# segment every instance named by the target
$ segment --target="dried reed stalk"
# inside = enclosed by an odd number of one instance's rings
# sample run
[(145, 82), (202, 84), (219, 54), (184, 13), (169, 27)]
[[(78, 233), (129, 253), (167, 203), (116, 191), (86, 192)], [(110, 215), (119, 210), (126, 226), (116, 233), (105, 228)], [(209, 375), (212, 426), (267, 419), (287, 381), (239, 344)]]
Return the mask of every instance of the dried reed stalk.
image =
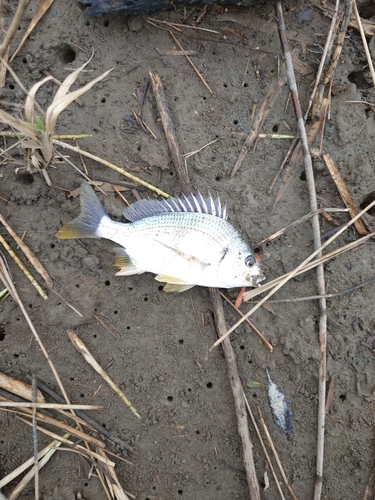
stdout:
[(152, 185), (133, 175), (121, 168), (101, 158), (83, 150), (75, 146), (57, 140), (53, 140), (53, 143), (57, 145), (66, 149), (74, 151), (82, 155), (92, 159), (114, 170), (124, 176), (132, 180), (138, 184), (145, 187), (158, 194), (166, 198), (171, 197), (166, 193)]
[[(0, 387), (5, 390), (14, 394), (24, 399), (31, 401), (32, 399), (32, 387), (28, 384), (14, 378), (0, 371)], [(44, 403), (45, 399), (40, 391), (37, 391), (36, 400), (37, 403)]]
[(141, 418), (137, 411), (132, 404), (126, 397), (119, 387), (115, 383), (107, 374), (97, 362), (88, 350), (78, 335), (71, 331), (67, 331), (70, 340), (76, 348), (82, 355), (86, 360), (95, 370), (107, 383), (116, 393), (137, 417)]
[(368, 46), (363, 26), (358, 10), (356, 2), (356, 0), (352, 0), (353, 2), (353, 8), (356, 20), (358, 25), (366, 55), (367, 60), (369, 67), (373, 83), (374, 88), (375, 86), (375, 74), (374, 67), (371, 55)]
[(243, 146), (231, 173), (231, 177), (233, 177), (239, 169), (244, 159), (247, 154), (249, 149), (252, 145), (257, 139), (261, 129), (262, 129), (265, 120), (269, 112), (274, 98), (285, 82), (282, 79), (269, 90), (255, 119), (251, 127), (251, 130), (245, 141)]
[(282, 500), (286, 500), (280, 486), (280, 484), (274, 468), (268, 453), (256, 422), (250, 406), (246, 396), (243, 392), (245, 404), (249, 414), (251, 420), (253, 425), (256, 432), (267, 461), (275, 481), (275, 483), (279, 493)]
[[(329, 153), (323, 155), (323, 158), (334, 182), (341, 197), (344, 203), (349, 210), (350, 217), (354, 217), (358, 212), (354, 204), (354, 202), (343, 178), (333, 159)], [(354, 224), (356, 229), (362, 237), (368, 233), (361, 219), (358, 219)]]
[[(75, 419), (79, 418), (80, 423), (87, 426), (87, 425), (104, 435), (108, 439), (127, 450), (134, 453), (136, 451), (129, 444), (116, 436), (113, 436), (108, 430), (108, 429), (99, 424), (85, 413), (80, 410), (75, 410), (74, 414), (69, 414), (69, 417)], [(37, 379), (37, 387), (47, 394), (56, 401), (60, 403), (64, 403), (64, 399), (44, 383)]]
[(0, 46), (0, 58), (3, 58), (5, 53), (9, 48), (10, 44), (16, 33), (21, 22), (23, 16), (31, 0), (20, 0), (15, 14), (7, 31), (4, 40)]

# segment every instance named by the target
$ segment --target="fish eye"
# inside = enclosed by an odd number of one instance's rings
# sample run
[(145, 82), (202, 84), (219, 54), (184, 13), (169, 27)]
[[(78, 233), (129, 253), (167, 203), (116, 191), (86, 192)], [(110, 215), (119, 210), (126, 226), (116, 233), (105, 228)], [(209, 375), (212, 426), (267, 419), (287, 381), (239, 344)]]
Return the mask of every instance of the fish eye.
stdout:
[(246, 257), (245, 261), (245, 265), (248, 267), (253, 267), (256, 263), (256, 258), (252, 255), (250, 255)]

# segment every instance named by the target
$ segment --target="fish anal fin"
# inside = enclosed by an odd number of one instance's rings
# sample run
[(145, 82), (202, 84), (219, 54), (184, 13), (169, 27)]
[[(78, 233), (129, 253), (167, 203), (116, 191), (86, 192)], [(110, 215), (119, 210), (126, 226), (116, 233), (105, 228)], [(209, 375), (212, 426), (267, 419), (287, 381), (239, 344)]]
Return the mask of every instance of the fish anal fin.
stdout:
[(166, 292), (173, 292), (180, 293), (189, 289), (195, 286), (196, 285), (188, 284), (175, 284), (169, 283), (165, 285), (163, 289)]

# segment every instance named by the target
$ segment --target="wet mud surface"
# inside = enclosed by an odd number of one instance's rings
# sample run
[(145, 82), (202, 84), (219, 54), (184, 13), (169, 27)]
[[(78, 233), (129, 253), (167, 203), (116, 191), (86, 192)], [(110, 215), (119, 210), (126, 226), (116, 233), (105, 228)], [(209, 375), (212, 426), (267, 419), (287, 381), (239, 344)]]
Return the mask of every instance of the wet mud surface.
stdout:
[[(133, 454), (108, 443), (107, 448), (133, 463), (117, 462), (116, 471), (123, 486), (139, 500), (199, 499), (248, 499), (232, 393), (221, 348), (208, 352), (216, 337), (208, 289), (196, 287), (182, 294), (166, 294), (153, 275), (114, 277), (113, 242), (102, 240), (57, 240), (54, 233), (79, 213), (79, 199), (67, 196), (80, 185), (80, 177), (69, 164), (56, 160), (48, 172), (54, 187), (48, 187), (42, 175), (16, 175), (18, 155), (0, 166), (0, 212), (20, 237), (26, 231), (25, 240), (49, 272), (58, 291), (83, 314), (81, 318), (53, 293), (44, 301), (12, 261), (8, 260), (19, 293), (73, 403), (105, 405), (103, 409), (90, 412), (93, 418), (136, 450)], [(309, 198), (301, 160), (293, 163), (294, 178), (279, 204), (273, 207), (280, 180), (270, 195), (267, 190), (289, 146), (289, 139), (260, 139), (232, 179), (230, 175), (253, 120), (280, 71), (281, 50), (271, 4), (242, 11), (221, 12), (213, 7), (199, 26), (222, 33), (191, 30), (179, 39), (212, 90), (212, 96), (184, 57), (167, 53), (178, 48), (168, 33), (139, 18), (88, 19), (74, 0), (56, 0), (11, 64), (27, 89), (41, 79), (45, 70), (61, 81), (74, 69), (86, 62), (92, 49), (96, 52), (75, 88), (113, 67), (113, 72), (60, 115), (56, 132), (60, 134), (93, 134), (78, 143), (84, 149), (119, 166), (170, 194), (179, 193), (178, 179), (173, 169), (151, 89), (147, 92), (142, 116), (157, 138), (145, 133), (136, 123), (131, 109), (139, 110), (137, 92), (146, 86), (150, 69), (161, 76), (183, 154), (196, 151), (212, 141), (217, 141), (186, 160), (193, 187), (204, 193), (218, 193), (228, 204), (229, 220), (252, 246), (309, 212)], [(242, 381), (259, 381), (262, 386), (245, 389), (256, 418), (260, 406), (293, 489), (300, 499), (312, 498), (315, 472), (319, 362), (318, 325), (319, 312), (316, 301), (272, 303), (272, 310), (260, 308), (251, 319), (274, 347), (272, 354), (244, 322), (231, 336)], [(335, 377), (333, 402), (327, 415), (323, 498), (334, 500), (362, 498), (374, 464), (374, 441), (375, 333), (374, 284), (328, 300), (328, 380)], [(357, 206), (374, 187), (375, 112), (365, 104), (347, 101), (375, 101), (358, 33), (352, 32), (345, 44), (335, 76), (330, 118), (326, 124), (323, 151), (333, 155)], [(17, 305), (9, 297), (0, 301), (0, 370), (26, 381), (26, 374), (34, 373), (56, 390), (58, 386)], [(300, 69), (296, 74), (303, 110), (308, 101), (331, 19), (316, 9), (308, 22), (298, 20), (307, 2), (286, 3), (285, 21)], [(87, 500), (107, 498), (96, 476), (89, 477), (90, 466), (77, 455), (61, 450), (40, 473), (40, 491), (43, 499), (75, 499), (78, 492)], [(311, 253), (312, 225), (307, 221), (260, 248), (263, 268), (269, 281), (291, 270)], [(373, 277), (375, 257), (372, 241), (353, 252), (344, 253), (324, 266), (328, 293), (335, 293)], [(32, 456), (32, 431), (13, 416), (1, 412), (0, 460), (2, 477)], [(142, 415), (139, 421), (78, 353), (67, 337), (67, 330), (74, 330)], [(268, 403), (266, 367), (284, 394), (294, 413), (294, 430), (289, 439), (275, 426)], [(273, 102), (262, 132), (294, 135), (296, 122), (285, 84)], [(322, 158), (313, 161), (319, 203), (327, 208), (344, 206)], [(277, 489), (255, 433), (251, 427), (255, 464), (263, 499), (278, 498)], [(316, 275), (313, 270), (291, 281), (274, 296), (278, 299), (317, 295)], [(100, 197), (110, 215), (120, 221), (124, 203), (114, 191)], [(119, 174), (87, 158), (85, 162), (90, 175), (124, 181)], [(1, 99), (18, 104), (25, 97), (9, 76)], [(57, 89), (52, 82), (41, 89), (36, 98), (45, 110)], [(182, 24), (184, 10), (161, 13), (157, 18)], [(332, 244), (333, 249), (359, 238), (351, 229)], [(20, 39), (37, 6), (32, 1), (16, 41)], [(224, 303), (227, 326), (234, 325), (239, 316)], [(83, 164), (76, 153), (58, 149), (81, 169)], [(31, 484), (21, 498), (35, 498)], [(132, 191), (122, 192), (130, 203), (136, 200)], [(336, 214), (339, 224), (348, 221), (347, 214)], [(113, 335), (98, 322), (95, 315), (109, 325)], [(322, 221), (322, 232), (332, 229), (330, 222)], [(49, 442), (48, 436), (40, 435), (40, 448)], [(238, 289), (224, 292), (234, 300)], [(244, 313), (252, 306), (243, 303), (241, 309)], [(264, 491), (266, 472), (270, 487)], [(374, 225), (373, 218), (366, 216), (367, 224)], [(138, 191), (142, 198), (153, 193)]]

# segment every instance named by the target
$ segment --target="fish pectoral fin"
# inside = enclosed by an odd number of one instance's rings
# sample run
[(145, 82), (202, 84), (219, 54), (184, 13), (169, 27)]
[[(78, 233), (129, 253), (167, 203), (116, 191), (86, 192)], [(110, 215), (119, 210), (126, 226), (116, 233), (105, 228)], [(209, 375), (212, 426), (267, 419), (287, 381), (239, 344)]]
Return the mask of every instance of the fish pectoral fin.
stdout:
[(138, 268), (131, 260), (128, 254), (124, 248), (118, 247), (114, 249), (115, 255), (114, 266), (121, 268), (116, 274), (116, 276), (132, 275), (136, 274), (140, 274), (144, 272), (144, 270)]
[(175, 292), (180, 293), (189, 289), (190, 289), (196, 285), (188, 284), (173, 284), (169, 283), (165, 285), (163, 289), (166, 292)]

